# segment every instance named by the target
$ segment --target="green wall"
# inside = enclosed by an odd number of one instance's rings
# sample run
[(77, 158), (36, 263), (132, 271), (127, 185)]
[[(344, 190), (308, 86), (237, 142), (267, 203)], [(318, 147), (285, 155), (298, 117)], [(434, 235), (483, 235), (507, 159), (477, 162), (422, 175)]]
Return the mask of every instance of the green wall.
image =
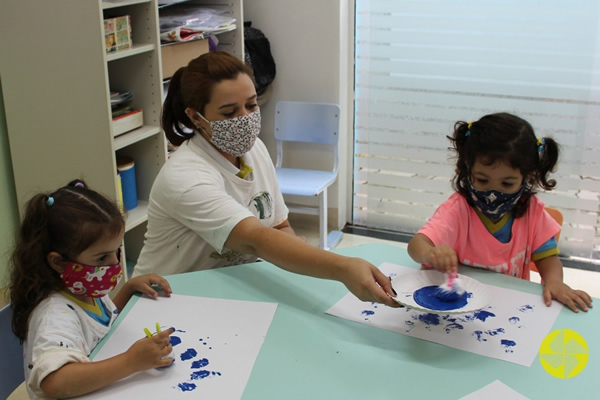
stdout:
[[(14, 241), (15, 232), (19, 222), (18, 211), (9, 145), (3, 97), (0, 95), (0, 289), (8, 284), (7, 268), (8, 262)], [(0, 94), (2, 87), (0, 80)]]

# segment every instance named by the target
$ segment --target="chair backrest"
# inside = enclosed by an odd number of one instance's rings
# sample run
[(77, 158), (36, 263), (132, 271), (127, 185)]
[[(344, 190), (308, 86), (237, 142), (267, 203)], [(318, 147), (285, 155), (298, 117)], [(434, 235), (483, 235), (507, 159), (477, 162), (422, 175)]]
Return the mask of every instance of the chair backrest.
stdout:
[(298, 142), (324, 144), (333, 146), (334, 156), (334, 171), (337, 171), (338, 150), (337, 146), (339, 138), (340, 124), (340, 108), (337, 104), (304, 102), (279, 101), (276, 105), (274, 128), (274, 134), (277, 144), (277, 159), (276, 166), (281, 168), (283, 157), (283, 142)]
[(0, 384), (0, 399), (6, 399), (24, 380), (23, 357), (23, 350), (19, 340), (12, 331), (12, 310), (9, 304), (0, 310), (0, 369), (1, 373)]

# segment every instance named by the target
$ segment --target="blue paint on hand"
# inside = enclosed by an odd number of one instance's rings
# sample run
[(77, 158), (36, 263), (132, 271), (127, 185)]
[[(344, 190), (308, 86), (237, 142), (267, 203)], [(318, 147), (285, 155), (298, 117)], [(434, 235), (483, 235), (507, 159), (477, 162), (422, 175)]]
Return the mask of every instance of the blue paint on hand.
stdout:
[(441, 299), (439, 296), (439, 286), (428, 286), (416, 290), (413, 294), (413, 298), (418, 305), (433, 310), (441, 310), (445, 311), (463, 308), (468, 302), (468, 295), (466, 291), (453, 300), (449, 298), (445, 299)]
[(197, 354), (196, 350), (192, 348), (190, 348), (180, 355), (180, 357), (182, 361), (188, 360), (196, 356)]

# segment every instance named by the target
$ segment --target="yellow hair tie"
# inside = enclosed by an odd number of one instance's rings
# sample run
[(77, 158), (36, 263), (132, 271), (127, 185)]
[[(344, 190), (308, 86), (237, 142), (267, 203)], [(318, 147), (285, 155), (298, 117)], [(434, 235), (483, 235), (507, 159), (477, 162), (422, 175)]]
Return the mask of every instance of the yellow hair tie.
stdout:
[(468, 121), (468, 129), (470, 130), (472, 126), (473, 122), (474, 121), (470, 121), (469, 123)]
[(542, 144), (543, 140), (543, 138), (538, 138), (537, 141), (537, 145), (540, 146)]

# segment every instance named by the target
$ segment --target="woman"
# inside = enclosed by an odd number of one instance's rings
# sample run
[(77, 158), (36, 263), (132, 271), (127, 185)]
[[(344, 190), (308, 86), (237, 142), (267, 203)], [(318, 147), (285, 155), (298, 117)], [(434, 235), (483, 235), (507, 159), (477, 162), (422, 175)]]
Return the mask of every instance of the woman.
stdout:
[(150, 195), (146, 241), (134, 271), (134, 276), (153, 272), (165, 275), (252, 262), (260, 257), (288, 271), (320, 278), (339, 280), (362, 301), (374, 301), (393, 306), (398, 306), (390, 297), (394, 292), (388, 279), (376, 267), (361, 259), (345, 257), (315, 248), (296, 236), (287, 219), (288, 211), (277, 183), (275, 170), (265, 145), (257, 138), (260, 131), (260, 112), (250, 69), (241, 61), (225, 52), (211, 52), (198, 57), (174, 73), (163, 108), (162, 125), (169, 142), (180, 147), (175, 151), (157, 176)]

